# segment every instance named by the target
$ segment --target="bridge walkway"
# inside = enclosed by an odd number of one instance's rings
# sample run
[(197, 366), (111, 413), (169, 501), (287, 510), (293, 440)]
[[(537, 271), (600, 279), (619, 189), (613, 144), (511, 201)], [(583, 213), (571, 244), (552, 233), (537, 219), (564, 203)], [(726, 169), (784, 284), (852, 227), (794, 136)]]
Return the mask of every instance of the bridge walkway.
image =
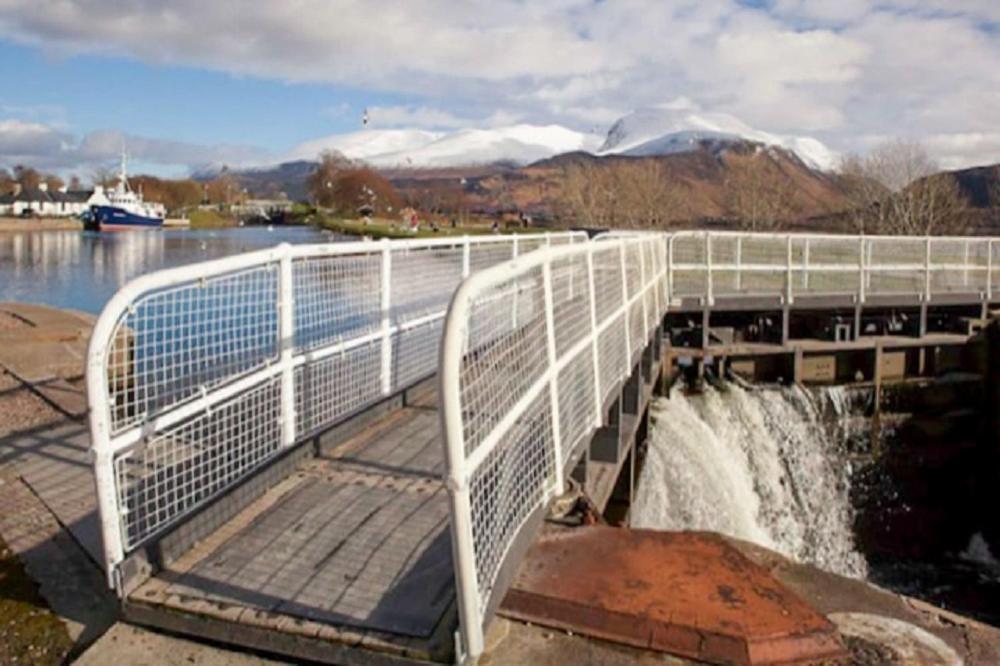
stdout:
[(237, 633), (241, 644), (304, 658), (338, 662), (453, 661), (452, 635), (457, 625), (447, 494), (441, 482), (444, 464), (435, 392), (427, 389), (403, 407), (387, 413), (344, 442), (300, 460), (294, 472), (132, 592), (125, 603), (126, 617), (141, 623), (222, 641)]

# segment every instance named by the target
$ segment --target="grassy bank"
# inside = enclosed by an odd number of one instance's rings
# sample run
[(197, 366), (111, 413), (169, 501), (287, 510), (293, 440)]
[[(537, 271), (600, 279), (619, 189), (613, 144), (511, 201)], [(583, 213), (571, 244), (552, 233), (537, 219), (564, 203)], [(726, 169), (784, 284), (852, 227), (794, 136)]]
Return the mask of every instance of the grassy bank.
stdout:
[(197, 209), (191, 211), (188, 215), (191, 229), (204, 229), (233, 227), (237, 225), (236, 219), (215, 210), (205, 209)]
[(36, 664), (42, 666), (62, 664), (72, 646), (72, 642), (62, 621), (49, 610), (39, 594), (37, 585), (30, 578), (14, 553), (0, 539), (0, 664)]
[[(399, 222), (377, 219), (367, 224), (361, 221), (315, 216), (312, 222), (321, 227), (337, 233), (355, 236), (365, 236), (375, 239), (390, 238), (394, 239), (421, 238), (491, 234), (493, 231), (490, 225), (469, 225), (452, 227), (448, 225), (439, 226), (436, 231), (428, 224), (422, 223), (416, 233), (410, 231)], [(512, 228), (508, 229), (501, 227), (500, 233), (541, 233), (550, 230), (537, 228)]]

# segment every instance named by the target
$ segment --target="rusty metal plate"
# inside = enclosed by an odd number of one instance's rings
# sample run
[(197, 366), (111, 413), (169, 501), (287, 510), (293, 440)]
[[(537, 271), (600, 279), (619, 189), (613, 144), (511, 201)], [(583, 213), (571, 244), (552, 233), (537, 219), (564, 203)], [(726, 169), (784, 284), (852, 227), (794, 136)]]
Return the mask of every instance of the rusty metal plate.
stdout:
[(846, 657), (846, 652), (833, 624), (717, 535), (706, 533), (674, 533), (595, 526), (546, 533), (531, 548), (498, 612), (506, 617), (634, 646), (720, 664), (759, 664), (798, 663)]

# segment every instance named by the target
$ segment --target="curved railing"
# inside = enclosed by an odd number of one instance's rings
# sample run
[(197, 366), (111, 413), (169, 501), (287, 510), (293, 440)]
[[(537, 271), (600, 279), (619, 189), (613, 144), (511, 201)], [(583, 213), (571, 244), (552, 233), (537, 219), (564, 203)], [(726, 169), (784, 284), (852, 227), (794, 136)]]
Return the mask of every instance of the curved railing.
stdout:
[(440, 394), (445, 441), (463, 650), (473, 657), (482, 652), (484, 628), (505, 588), (500, 577), (520, 533), (554, 495), (561, 493), (567, 466), (602, 423), (607, 399), (620, 389), (667, 307), (665, 236), (648, 234), (643, 236), (621, 236), (577, 246), (542, 250), (476, 273), (462, 283), (449, 309), (440, 356)]
[(584, 241), (581, 233), (290, 245), (149, 274), (130, 282), (111, 299), (98, 319), (88, 351), (87, 378), (91, 434), (105, 557), (110, 583), (117, 586), (116, 571), (127, 555), (246, 477), (293, 444), (436, 372), (442, 323), (449, 300), (463, 277), (539, 247)]
[(450, 307), (442, 341), (439, 378), (463, 651), (471, 658), (482, 653), (485, 628), (506, 588), (507, 571), (519, 542), (531, 535), (528, 526), (562, 488), (566, 471), (602, 420), (607, 399), (616, 392), (633, 367), (634, 356), (668, 309), (691, 297), (708, 306), (719, 298), (774, 297), (789, 305), (797, 297), (820, 295), (848, 296), (859, 304), (874, 296), (907, 295), (926, 303), (943, 294), (964, 294), (970, 302), (989, 302), (996, 281), (993, 268), (996, 239), (982, 238), (852, 236), (726, 232), (679, 232), (667, 234), (619, 231), (602, 234), (585, 246), (548, 249), (478, 272), (462, 283)]

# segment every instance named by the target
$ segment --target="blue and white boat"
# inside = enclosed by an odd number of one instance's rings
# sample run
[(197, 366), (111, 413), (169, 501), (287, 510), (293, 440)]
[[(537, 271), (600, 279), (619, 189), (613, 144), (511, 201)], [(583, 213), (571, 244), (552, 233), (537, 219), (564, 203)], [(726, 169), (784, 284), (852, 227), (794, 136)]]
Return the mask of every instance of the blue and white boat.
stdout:
[(166, 211), (163, 204), (144, 201), (142, 192), (136, 192), (130, 187), (127, 177), (127, 159), (123, 150), (120, 170), (116, 187), (104, 193), (105, 202), (101, 201), (91, 206), (88, 217), (85, 221), (88, 228), (107, 231), (159, 228), (163, 226)]

